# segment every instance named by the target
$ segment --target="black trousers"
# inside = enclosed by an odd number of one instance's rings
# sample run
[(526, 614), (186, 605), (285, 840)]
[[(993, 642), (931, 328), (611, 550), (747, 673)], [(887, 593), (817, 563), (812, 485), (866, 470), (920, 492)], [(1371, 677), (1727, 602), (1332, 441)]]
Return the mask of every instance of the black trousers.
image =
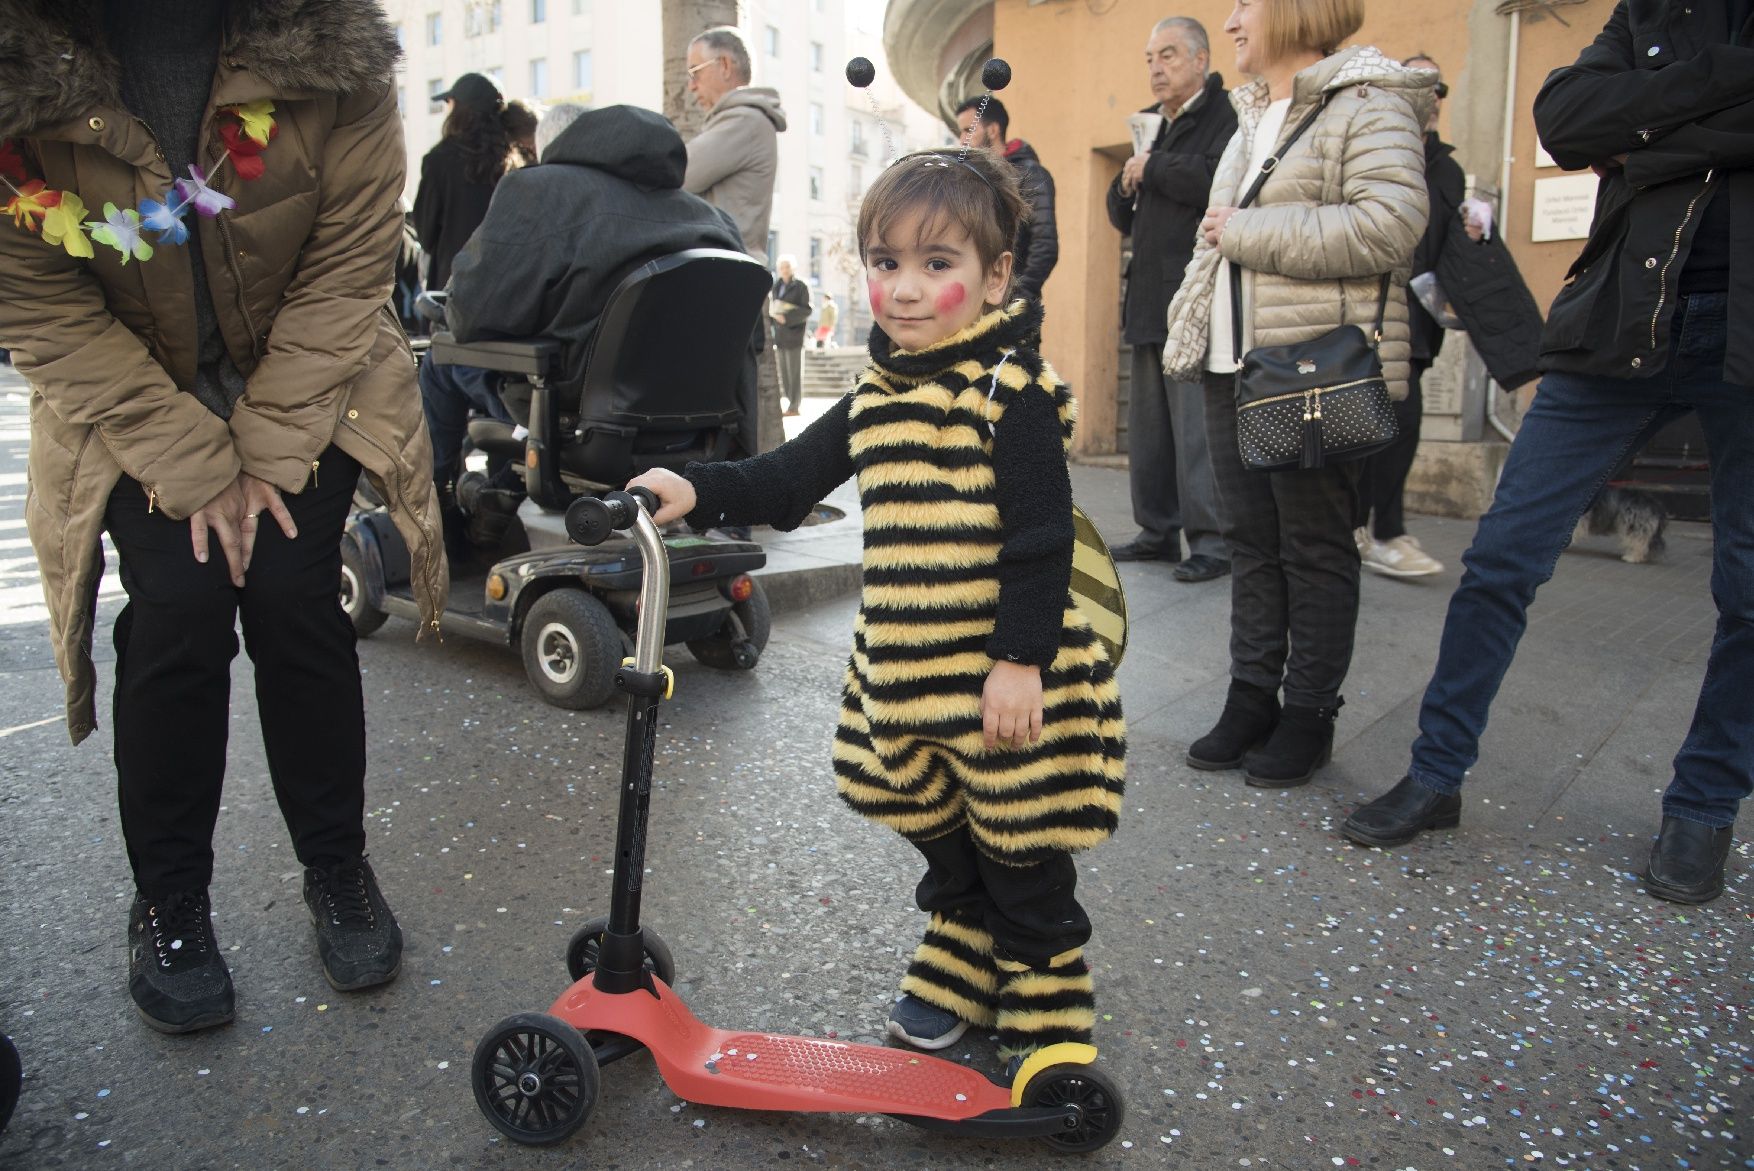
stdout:
[(1430, 366), (1429, 360), (1413, 359), (1407, 398), (1393, 404), (1397, 427), (1397, 439), (1387, 447), (1361, 461), (1358, 510), (1353, 528), (1363, 527), (1374, 517), (1372, 534), (1379, 543), (1391, 540), (1406, 534), (1403, 509), (1404, 488), (1418, 449), (1422, 418), (1422, 375)]
[(287, 499), (299, 536), (289, 541), (264, 512), (244, 588), (235, 588), (215, 539), (208, 563), (198, 563), (191, 552), (189, 524), (151, 511), (140, 484), (124, 475), (107, 502), (106, 527), (120, 554), (120, 577), (129, 600), (115, 622), (114, 737), (122, 831), (138, 891), (150, 898), (209, 886), (213, 866), (212, 836), (220, 805), (230, 714), (230, 665), (238, 650), (237, 620), (254, 667), (261, 726), (274, 791), (301, 864), (322, 866), (364, 853), (364, 713), (354, 631), (339, 602), (340, 538), (360, 466), (332, 446), (320, 458), (318, 483)]
[(1360, 561), (1353, 537), (1358, 461), (1335, 462), (1319, 469), (1260, 472), (1245, 468), (1238, 450), (1233, 375), (1205, 375), (1208, 438), (1219, 495), (1221, 522), (1232, 565), (1231, 657), (1233, 678), (1271, 690), (1282, 688), (1287, 706), (1329, 707), (1338, 696), (1352, 658), (1359, 596)]
[(961, 918), (985, 929), (993, 938), (996, 955), (1038, 967), (1066, 951), (1083, 946), (1091, 936), (1091, 923), (1075, 898), (1076, 868), (1070, 854), (1058, 854), (1042, 864), (1019, 867), (998, 862), (981, 853), (965, 827), (936, 839), (914, 843), (926, 859), (929, 869), (916, 888), (916, 902), (921, 911)]

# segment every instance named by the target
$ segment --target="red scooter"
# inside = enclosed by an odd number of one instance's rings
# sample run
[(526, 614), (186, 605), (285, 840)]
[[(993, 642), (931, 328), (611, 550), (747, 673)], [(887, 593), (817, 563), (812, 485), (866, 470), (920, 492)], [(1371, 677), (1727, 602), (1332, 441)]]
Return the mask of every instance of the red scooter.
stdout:
[(545, 1013), (518, 1013), (498, 1023), (478, 1044), (471, 1068), (477, 1103), (494, 1127), (521, 1144), (553, 1144), (566, 1139), (586, 1121), (596, 1103), (602, 1065), (646, 1048), (671, 1092), (692, 1103), (755, 1110), (888, 1114), (919, 1127), (981, 1137), (1040, 1138), (1061, 1152), (1088, 1152), (1108, 1144), (1123, 1123), (1123, 1100), (1112, 1080), (1095, 1067), (1096, 1048), (1082, 1044), (1051, 1045), (1025, 1059), (1009, 1085), (996, 1083), (977, 1071), (924, 1053), (823, 1039), (719, 1029), (701, 1023), (672, 988), (675, 962), (663, 941), (639, 919), (658, 707), (672, 693), (673, 675), (660, 661), (669, 589), (669, 562), (660, 532), (650, 517), (657, 499), (640, 489), (578, 499), (566, 511), (567, 532), (579, 544), (596, 545), (616, 529), (634, 528), (644, 563), (635, 654), (617, 673), (616, 684), (629, 698), (610, 915), (588, 922), (573, 936), (565, 959), (574, 982)]

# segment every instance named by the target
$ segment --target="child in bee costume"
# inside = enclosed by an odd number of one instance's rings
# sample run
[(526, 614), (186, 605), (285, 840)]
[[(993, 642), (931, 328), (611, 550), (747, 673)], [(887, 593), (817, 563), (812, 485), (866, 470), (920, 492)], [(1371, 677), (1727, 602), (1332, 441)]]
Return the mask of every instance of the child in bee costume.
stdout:
[(738, 462), (690, 466), (685, 477), (654, 470), (633, 481), (660, 496), (659, 522), (685, 515), (695, 527), (762, 523), (792, 529), (839, 483), (856, 475), (864, 519), (863, 587), (832, 756), (839, 794), (853, 809), (907, 836), (927, 860), (915, 899), (930, 918), (887, 1025), (891, 1035), (927, 1050), (951, 1046), (970, 1025), (998, 1028), (1002, 1057), (1015, 1061), (1045, 1044), (1089, 1040), (1095, 1018), (1091, 976), (1082, 954), (1091, 924), (1076, 900), (1073, 853), (1101, 843), (1115, 830), (1123, 788), (1124, 727), (1114, 665), (1069, 594), (1074, 540), (1068, 457), (1075, 401), (1037, 352), (1040, 305), (1007, 298), (1016, 226), (1025, 207), (1010, 168), (985, 150), (904, 156), (878, 178), (861, 209), (859, 234), (872, 306), (871, 360), (856, 387), (798, 437), (766, 455)]

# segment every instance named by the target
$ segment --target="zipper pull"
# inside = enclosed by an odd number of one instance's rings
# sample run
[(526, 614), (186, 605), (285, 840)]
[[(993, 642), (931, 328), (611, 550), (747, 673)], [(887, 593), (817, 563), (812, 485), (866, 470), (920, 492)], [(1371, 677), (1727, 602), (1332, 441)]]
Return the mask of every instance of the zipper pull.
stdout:
[(147, 511), (150, 516), (156, 509), (158, 502), (158, 493), (156, 487), (148, 487), (147, 493), (148, 497), (148, 507)]
[(1322, 391), (1318, 388), (1310, 392), (1313, 400), (1313, 419), (1318, 420), (1322, 419), (1321, 400), (1321, 395)]
[(1303, 406), (1303, 421), (1307, 422), (1312, 419), (1311, 406), (1311, 391), (1306, 390), (1303, 394), (1304, 401)]
[(311, 463), (311, 486), (314, 488), (319, 486), (318, 474), (319, 470), (320, 460), (313, 460)]

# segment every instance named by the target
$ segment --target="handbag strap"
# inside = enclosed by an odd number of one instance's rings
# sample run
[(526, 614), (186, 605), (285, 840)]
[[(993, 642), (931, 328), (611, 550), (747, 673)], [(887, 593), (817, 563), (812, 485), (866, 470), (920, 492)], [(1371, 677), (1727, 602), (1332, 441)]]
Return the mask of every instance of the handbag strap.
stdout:
[[(1265, 159), (1256, 178), (1237, 205), (1237, 210), (1247, 207), (1256, 197), (1277, 165), (1297, 140), (1313, 123), (1325, 108), (1328, 96), (1324, 94), (1322, 100), (1297, 124), (1272, 155)], [(1240, 369), (1242, 359), (1242, 327), (1241, 268), (1235, 261), (1230, 261), (1230, 295), (1232, 307), (1233, 359)], [(1385, 272), (1381, 277), (1378, 303), (1374, 326), (1373, 339), (1379, 343), (1381, 339), (1391, 275)]]

